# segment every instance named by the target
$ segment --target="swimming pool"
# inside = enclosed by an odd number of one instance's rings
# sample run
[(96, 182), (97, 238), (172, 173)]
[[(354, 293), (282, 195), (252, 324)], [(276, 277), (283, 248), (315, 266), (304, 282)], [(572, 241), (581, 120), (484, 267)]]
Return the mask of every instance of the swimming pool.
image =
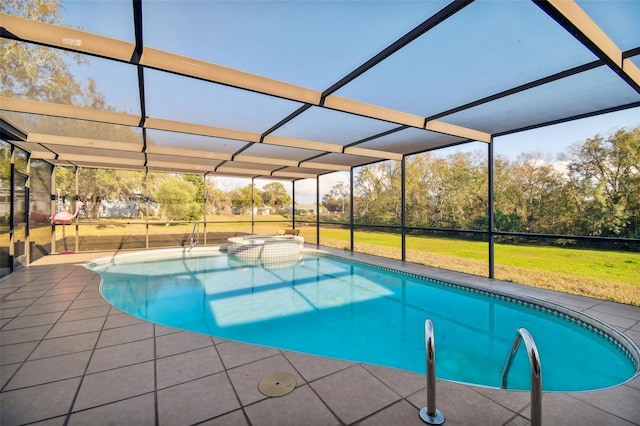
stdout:
[[(189, 253), (163, 250), (133, 254), (90, 262), (86, 266), (102, 275), (101, 292), (107, 301), (129, 314), (160, 324), (208, 334), (223, 338), (352, 361), (383, 365), (421, 373), (425, 373), (424, 320), (431, 318), (435, 329), (438, 378), (482, 386), (500, 387), (500, 374), (517, 327), (525, 327), (536, 340), (542, 364), (543, 390), (548, 391), (584, 391), (615, 386), (632, 378), (638, 372), (638, 349), (628, 338), (597, 321), (581, 314), (535, 300), (523, 300), (457, 284), (432, 281), (411, 273), (395, 271), (324, 254), (307, 253), (298, 264), (277, 268), (263, 268), (242, 263), (214, 250), (194, 250)], [(508, 381), (510, 389), (529, 389), (530, 373), (526, 352), (521, 349), (515, 359)]]

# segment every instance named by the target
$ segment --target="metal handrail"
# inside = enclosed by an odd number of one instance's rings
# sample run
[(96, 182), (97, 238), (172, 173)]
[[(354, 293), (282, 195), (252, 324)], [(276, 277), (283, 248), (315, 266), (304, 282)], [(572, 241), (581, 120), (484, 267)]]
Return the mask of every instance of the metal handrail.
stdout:
[(190, 245), (189, 252), (195, 246), (198, 244), (199, 234), (198, 222), (196, 221), (194, 224), (194, 226), (190, 236)]
[(427, 406), (421, 409), (419, 413), (420, 417), (425, 423), (433, 425), (439, 425), (445, 422), (444, 415), (436, 407), (436, 382), (435, 359), (435, 341), (433, 324), (430, 318), (425, 321), (426, 366), (427, 390)]
[(526, 329), (522, 327), (518, 329), (504, 365), (501, 375), (501, 388), (506, 390), (507, 384), (507, 377), (521, 341), (524, 341), (531, 369), (531, 409), (530, 413), (531, 421), (531, 425), (540, 426), (542, 421), (542, 378), (541, 363), (538, 352), (537, 346), (532, 336)]

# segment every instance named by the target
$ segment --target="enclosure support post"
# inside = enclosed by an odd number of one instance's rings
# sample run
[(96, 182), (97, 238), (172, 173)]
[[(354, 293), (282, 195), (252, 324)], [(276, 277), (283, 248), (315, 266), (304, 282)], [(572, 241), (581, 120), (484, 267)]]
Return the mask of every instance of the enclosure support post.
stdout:
[(24, 247), (25, 264), (29, 265), (31, 262), (31, 257), (32, 255), (30, 247), (31, 245), (30, 241), (31, 205), (30, 201), (31, 171), (31, 160), (32, 154), (27, 152), (27, 157), (26, 172), (27, 176), (25, 184), (25, 213), (26, 221), (25, 226)]
[(204, 193), (204, 197), (203, 204), (204, 202), (203, 211), (203, 245), (205, 245), (206, 247), (207, 241), (207, 202), (208, 198), (207, 185), (207, 177), (209, 173), (210, 172), (206, 172), (203, 176), (203, 183), (204, 187), (203, 189)]
[(406, 261), (406, 187), (405, 183), (406, 173), (406, 156), (404, 154), (401, 161), (401, 259), (403, 262)]
[(316, 176), (316, 244), (319, 249), (320, 239), (320, 187), (319, 176)]
[(354, 250), (354, 176), (353, 167), (351, 167), (350, 172), (350, 251), (353, 252)]
[[(144, 210), (145, 228), (145, 248), (148, 249), (149, 247), (149, 201), (145, 201), (146, 205)], [(145, 168), (145, 176), (143, 182), (144, 194), (148, 194), (148, 178), (149, 172), (148, 168)]]
[(419, 413), (421, 418), (425, 423), (433, 425), (439, 425), (445, 422), (444, 416), (436, 407), (436, 382), (435, 359), (435, 348), (433, 323), (430, 318), (425, 321), (425, 335), (426, 357), (427, 398), (427, 406), (421, 409)]
[[(55, 173), (56, 175), (56, 169), (58, 166), (53, 165), (51, 172), (50, 181), (51, 192), (50, 197), (51, 201), (50, 206), (50, 212), (52, 217), (56, 212), (56, 204), (58, 199), (57, 194)], [(53, 222), (51, 225), (51, 245), (50, 254), (56, 254), (56, 227)]]
[(292, 228), (295, 229), (296, 227), (295, 208), (295, 181), (292, 181)]
[(255, 225), (254, 218), (254, 203), (255, 203), (254, 199), (255, 185), (254, 187), (255, 178), (252, 177), (251, 182), (251, 234), (255, 236), (254, 225)]
[(492, 137), (488, 147), (488, 207), (487, 205), (488, 213), (488, 272), (489, 278), (495, 278), (494, 249), (494, 181), (494, 162), (493, 141)]
[(16, 186), (15, 179), (15, 167), (16, 147), (12, 144), (10, 150), (10, 167), (9, 180), (10, 186), (9, 191), (10, 191), (9, 214), (9, 271), (11, 274), (14, 270), (15, 246), (15, 210), (16, 212), (15, 201), (16, 194), (15, 187)]
[[(79, 252), (79, 227), (78, 223), (79, 217), (79, 213), (75, 218), (74, 222), (75, 224), (75, 252)], [(80, 199), (79, 192), (79, 168), (80, 167), (76, 166), (75, 171), (75, 195), (76, 193), (75, 201), (79, 200)], [(65, 226), (64, 223), (63, 226)]]

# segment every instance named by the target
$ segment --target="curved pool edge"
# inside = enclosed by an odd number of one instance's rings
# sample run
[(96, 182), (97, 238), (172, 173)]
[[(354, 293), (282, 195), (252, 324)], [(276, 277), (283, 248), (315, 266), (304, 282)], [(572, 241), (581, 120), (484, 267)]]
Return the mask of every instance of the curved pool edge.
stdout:
[[(359, 253), (353, 253), (306, 247), (302, 247), (301, 254), (312, 254), (343, 259), (377, 269), (395, 271), (402, 274), (433, 280), (440, 284), (505, 300), (509, 302), (541, 310), (578, 324), (608, 340), (625, 353), (635, 366), (635, 373), (627, 379), (611, 386), (594, 389), (569, 391), (543, 391), (556, 393), (593, 392), (619, 387), (640, 376), (640, 347), (628, 336), (611, 325), (592, 316), (554, 302), (533, 296), (520, 290), (537, 288), (520, 284), (483, 277), (416, 264)], [(147, 259), (175, 258), (176, 254), (186, 257), (196, 255), (226, 255), (226, 245), (186, 248), (151, 249), (100, 257), (84, 263), (84, 267), (91, 270), (98, 266), (119, 263), (136, 262)], [(494, 389), (500, 389), (489, 386), (444, 379), (438, 379), (471, 386)], [(545, 292), (560, 295), (565, 294), (554, 290), (538, 289)], [(433, 269), (444, 273), (430, 273), (419, 269)], [(376, 258), (369, 261), (361, 259), (365, 257)], [(101, 278), (99, 288), (103, 299)], [(497, 284), (511, 288), (497, 288)], [(471, 282), (473, 279), (487, 283)], [(451, 275), (459, 275), (459, 278), (452, 278)], [(517, 392), (522, 390), (502, 389)], [(580, 297), (589, 298), (585, 296), (575, 296)]]
[(179, 254), (188, 255), (199, 253), (199, 254), (203, 254), (207, 253), (212, 254), (223, 252), (223, 246), (218, 245), (216, 246), (204, 246), (189, 248), (186, 247), (182, 248), (155, 249), (134, 251), (106, 256), (99, 257), (86, 262), (82, 265), (88, 269), (101, 265), (114, 264), (116, 259), (120, 261), (138, 261), (147, 258), (160, 259), (164, 257), (169, 258)]
[[(387, 266), (355, 258), (351, 254), (338, 251), (314, 249), (308, 249), (312, 252), (347, 260), (383, 270), (387, 269), (396, 271), (407, 275), (430, 279), (444, 285), (480, 293), (490, 297), (497, 297), (510, 302), (542, 310), (568, 320), (573, 321), (588, 329), (601, 335), (617, 346), (625, 353), (635, 366), (635, 372), (630, 378), (612, 386), (595, 389), (574, 391), (569, 392), (592, 392), (615, 388), (631, 381), (640, 376), (640, 347), (630, 337), (603, 321), (590, 315), (550, 301), (527, 294), (521, 289), (535, 289), (556, 294), (565, 294), (554, 290), (541, 289), (516, 283), (472, 275), (456, 271), (451, 271), (423, 265), (402, 262), (395, 259), (384, 259), (383, 263), (390, 263)], [(459, 275), (487, 282), (487, 284), (467, 281), (461, 278), (452, 278), (451, 275)], [(420, 271), (418, 268), (434, 269), (447, 272), (443, 274)], [(486, 387), (477, 384), (448, 380), (452, 382), (473, 386)], [(373, 257), (380, 262), (380, 258), (376, 256), (358, 253), (359, 257)], [(497, 284), (510, 288), (496, 288)], [(544, 392), (566, 392), (568, 391), (550, 391), (546, 390)], [(519, 392), (519, 390), (505, 389), (510, 391)], [(591, 299), (586, 296), (575, 296)]]

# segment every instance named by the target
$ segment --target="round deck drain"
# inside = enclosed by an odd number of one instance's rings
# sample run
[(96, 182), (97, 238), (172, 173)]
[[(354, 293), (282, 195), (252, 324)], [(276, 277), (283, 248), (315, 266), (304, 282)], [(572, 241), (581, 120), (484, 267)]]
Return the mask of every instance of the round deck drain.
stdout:
[(272, 397), (277, 397), (285, 395), (291, 392), (296, 386), (296, 381), (295, 377), (287, 373), (272, 373), (262, 378), (258, 385), (258, 390), (264, 395)]

